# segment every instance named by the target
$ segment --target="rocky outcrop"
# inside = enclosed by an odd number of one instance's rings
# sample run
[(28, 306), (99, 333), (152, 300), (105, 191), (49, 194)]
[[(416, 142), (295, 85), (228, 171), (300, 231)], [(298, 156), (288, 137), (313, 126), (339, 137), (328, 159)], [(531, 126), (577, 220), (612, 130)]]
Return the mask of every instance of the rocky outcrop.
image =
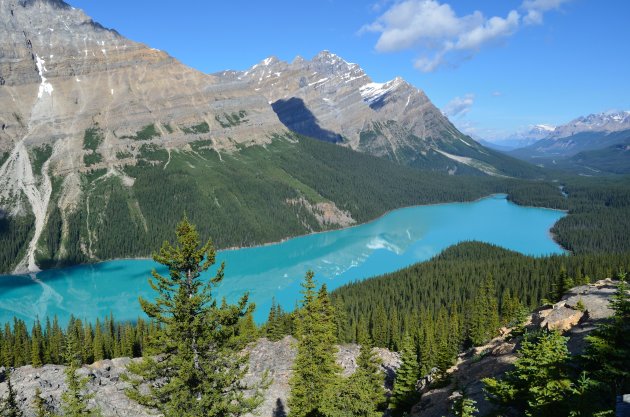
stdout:
[[(476, 401), (479, 415), (485, 415), (492, 410), (492, 405), (484, 398), (482, 378), (497, 377), (509, 370), (517, 358), (516, 351), (520, 339), (512, 337), (510, 329), (503, 329), (501, 336), (494, 339), (484, 346), (474, 348), (460, 355), (456, 365), (450, 369), (450, 385), (437, 388), (430, 388), (423, 393), (420, 402), (414, 406), (411, 415), (415, 417), (438, 417), (449, 415), (449, 409), (454, 400), (461, 396), (462, 390), (466, 391), (466, 396)], [(569, 339), (567, 344), (570, 352), (576, 354), (582, 353), (585, 346), (585, 337), (594, 329), (599, 321), (611, 316), (613, 312), (609, 307), (610, 300), (617, 287), (609, 278), (592, 284), (572, 288), (558, 303), (538, 309), (529, 317), (527, 326), (532, 329), (541, 328), (562, 331)]]
[[(266, 417), (281, 415), (280, 410), (288, 412), (287, 401), (289, 390), (289, 379), (291, 375), (291, 367), (296, 355), (293, 338), (287, 337), (274, 343), (264, 338), (247, 348), (250, 358), (250, 366), (244, 382), (251, 383), (260, 381), (266, 371), (273, 382), (266, 392), (264, 402), (257, 411), (257, 416)], [(88, 390), (96, 395), (90, 403), (100, 408), (104, 417), (124, 416), (129, 417), (147, 417), (155, 414), (127, 398), (124, 391), (129, 385), (119, 377), (125, 372), (127, 364), (133, 360), (125, 357), (116, 359), (100, 361), (80, 369), (79, 374), (88, 377)], [(31, 404), (36, 388), (40, 388), (47, 402), (58, 410), (61, 394), (66, 389), (65, 381), (64, 366), (54, 365), (46, 365), (40, 368), (34, 368), (27, 366), (16, 369), (11, 374), (12, 382), (18, 394), (18, 402), (26, 417), (35, 417)], [(338, 362), (342, 367), (344, 375), (351, 375), (356, 369), (356, 359), (359, 353), (359, 345), (343, 345), (339, 347)], [(389, 385), (400, 361), (398, 354), (382, 349), (376, 349), (377, 355), (381, 358), (383, 370)], [(6, 381), (0, 384), (0, 398), (6, 394)]]

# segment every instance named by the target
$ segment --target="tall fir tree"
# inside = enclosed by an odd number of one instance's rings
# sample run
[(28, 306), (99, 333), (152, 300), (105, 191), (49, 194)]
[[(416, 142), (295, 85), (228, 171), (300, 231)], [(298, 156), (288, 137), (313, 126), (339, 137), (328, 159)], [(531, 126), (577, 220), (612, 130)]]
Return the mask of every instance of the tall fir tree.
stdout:
[(313, 417), (322, 415), (321, 407), (324, 393), (328, 388), (337, 384), (341, 370), (336, 361), (336, 329), (333, 309), (325, 285), (316, 293), (313, 271), (308, 271), (302, 284), (302, 305), (298, 312), (296, 327), (297, 347), (297, 354), (293, 366), (293, 374), (289, 382), (291, 390), (288, 402), (291, 417)]
[(372, 340), (374, 341), (375, 346), (382, 347), (388, 347), (388, 325), (386, 312), (382, 304), (380, 302), (376, 309), (372, 318), (371, 329)]
[(43, 335), (41, 326), (38, 318), (33, 326), (31, 334), (31, 362), (30, 362), (33, 367), (41, 367), (43, 364), (44, 349), (43, 342)]
[(472, 344), (476, 346), (480, 346), (487, 342), (496, 335), (500, 324), (498, 306), (498, 302), (494, 280), (492, 275), (488, 275), (484, 280), (473, 300), (470, 313), (469, 326), (469, 337)]
[(17, 403), (17, 396), (11, 380), (11, 375), (9, 371), (5, 371), (5, 376), (7, 383), (7, 398), (3, 399), (0, 403), (0, 415), (3, 417), (22, 417), (23, 414)]
[[(133, 385), (126, 393), (133, 399), (160, 412), (166, 417), (220, 416), (225, 417), (238, 416), (254, 410), (261, 403), (264, 381), (254, 386), (245, 386), (242, 381), (247, 371), (248, 356), (232, 348), (231, 341), (239, 321), (249, 311), (248, 294), (244, 295), (236, 305), (218, 304), (211, 291), (224, 279), (224, 264), (220, 265), (215, 275), (206, 282), (200, 275), (216, 263), (216, 252), (210, 240), (202, 244), (196, 228), (185, 217), (176, 227), (176, 243), (165, 242), (158, 253), (154, 254), (153, 259), (168, 268), (169, 276), (162, 276), (155, 269), (149, 282), (158, 295), (154, 303), (140, 298), (141, 307), (146, 314), (161, 326), (149, 350), (155, 354), (160, 354), (159, 360), (150, 354), (144, 356), (143, 362), (130, 364), (127, 379)], [(140, 388), (142, 381), (149, 384), (148, 393)], [(246, 396), (245, 391), (251, 387), (253, 394)]]
[[(65, 380), (67, 388), (62, 394), (61, 399), (61, 408), (64, 417), (101, 417), (101, 411), (96, 407), (90, 407), (89, 404), (90, 399), (94, 398), (94, 394), (87, 392), (88, 377), (78, 377), (77, 372), (82, 362), (82, 350), (80, 344), (80, 339), (73, 337), (69, 337), (66, 345), (65, 360), (68, 365), (65, 370)], [(75, 333), (77, 329), (75, 325), (74, 329)]]
[(37, 387), (35, 391), (35, 395), (33, 401), (33, 408), (35, 412), (35, 417), (53, 417), (52, 410), (48, 403), (42, 396), (41, 388)]
[(566, 343), (567, 339), (559, 333), (555, 332), (544, 332), (539, 335), (526, 338), (522, 343), (519, 352), (519, 357), (515, 363), (514, 370), (508, 371), (503, 379), (487, 378), (483, 380), (488, 398), (499, 405), (505, 407), (514, 407), (525, 411), (525, 415), (548, 417), (568, 415), (569, 410), (567, 402), (574, 390), (573, 384), (570, 378), (569, 352)]
[(615, 395), (624, 394), (630, 392), (630, 300), (629, 287), (625, 279), (627, 275), (621, 274), (614, 297), (609, 304), (614, 313), (611, 318), (600, 325), (587, 339), (588, 343), (585, 356), (589, 368), (597, 380), (602, 382), (607, 387), (611, 400)]
[(395, 415), (400, 415), (410, 407), (418, 397), (416, 386), (419, 376), (419, 367), (417, 355), (414, 343), (412, 338), (408, 333), (403, 336), (401, 356), (401, 364), (397, 371), (393, 389), (390, 399), (390, 409), (392, 409)]

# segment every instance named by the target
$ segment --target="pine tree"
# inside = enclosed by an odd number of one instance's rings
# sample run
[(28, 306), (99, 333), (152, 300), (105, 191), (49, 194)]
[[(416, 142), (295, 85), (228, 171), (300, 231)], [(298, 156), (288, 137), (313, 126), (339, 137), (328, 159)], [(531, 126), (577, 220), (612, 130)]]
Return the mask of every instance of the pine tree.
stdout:
[(451, 410), (454, 417), (472, 417), (479, 411), (475, 406), (476, 402), (473, 400), (464, 396), (460, 396), (454, 403)]
[(39, 320), (36, 320), (31, 333), (31, 365), (36, 368), (43, 366), (43, 335), (41, 327)]
[(419, 376), (419, 368), (417, 356), (413, 341), (409, 334), (405, 334), (403, 338), (401, 357), (401, 364), (396, 373), (396, 377), (390, 401), (390, 407), (396, 415), (400, 415), (405, 410), (409, 408), (418, 397), (416, 386)]
[(488, 275), (479, 289), (472, 303), (472, 309), (469, 323), (469, 338), (473, 345), (478, 346), (482, 345), (487, 342), (496, 335), (500, 323), (499, 319), (498, 302), (494, 281), (492, 275)]
[[(323, 401), (317, 412), (308, 416), (335, 417), (380, 417), (384, 414), (375, 408), (371, 392), (371, 386), (368, 379), (361, 375), (354, 374), (327, 387), (323, 393)], [(290, 414), (293, 415), (292, 409)]]
[(382, 304), (379, 304), (376, 309), (373, 317), (372, 318), (372, 329), (371, 333), (374, 344), (379, 347), (388, 347), (388, 329), (387, 316), (384, 308)]
[(388, 343), (388, 347), (390, 350), (397, 351), (400, 347), (400, 329), (398, 309), (394, 309), (392, 312), (389, 325)]
[(77, 331), (81, 328), (72, 317), (69, 326), (69, 332), (73, 333), (68, 337), (65, 349), (64, 359), (67, 364), (65, 371), (67, 389), (62, 393), (61, 400), (61, 407), (64, 417), (100, 417), (101, 415), (99, 408), (90, 408), (88, 404), (90, 399), (94, 397), (94, 393), (87, 393), (87, 389), (88, 377), (78, 377), (77, 372), (83, 360), (81, 346)]
[(11, 381), (11, 376), (9, 371), (5, 371), (5, 377), (7, 381), (7, 398), (2, 400), (0, 404), (0, 415), (4, 417), (22, 417), (23, 413), (18, 406), (17, 401), (16, 394)]
[(539, 336), (526, 338), (522, 343), (514, 370), (507, 372), (503, 379), (487, 378), (483, 379), (487, 395), (490, 400), (502, 406), (510, 406), (525, 411), (526, 415), (549, 416), (567, 415), (567, 400), (573, 392), (574, 387), (569, 375), (569, 363), (570, 356), (566, 343), (567, 339), (556, 332), (544, 332)]
[(601, 324), (587, 339), (588, 343), (585, 356), (587, 363), (593, 371), (595, 378), (609, 387), (609, 392), (611, 396), (630, 392), (630, 300), (629, 287), (625, 280), (624, 273), (617, 285), (617, 289), (610, 303), (610, 307), (614, 312), (613, 316), (607, 321)]
[(374, 352), (372, 340), (368, 338), (360, 342), (360, 351), (357, 360), (357, 371), (351, 376), (361, 380), (356, 383), (368, 391), (371, 405), (370, 408), (374, 410), (381, 410), (385, 407), (384, 374), (381, 369), (381, 360)]
[(319, 292), (315, 292), (314, 274), (310, 270), (306, 275), (302, 287), (302, 305), (298, 312), (296, 333), (297, 341), (297, 354), (293, 366), (293, 374), (289, 382), (291, 390), (288, 402), (291, 417), (303, 417), (320, 415), (323, 395), (326, 389), (337, 384), (341, 370), (336, 361), (336, 333), (334, 313), (325, 285), (322, 286)]
[[(241, 415), (255, 409), (262, 400), (261, 390), (263, 384), (247, 387), (241, 382), (247, 371), (248, 357), (231, 348), (230, 344), (239, 320), (248, 312), (248, 294), (244, 295), (236, 305), (218, 304), (212, 295), (212, 290), (222, 281), (224, 274), (224, 264), (220, 265), (215, 275), (205, 284), (200, 275), (216, 263), (216, 252), (210, 240), (202, 245), (196, 228), (185, 217), (176, 227), (176, 244), (165, 242), (159, 252), (153, 255), (155, 261), (169, 268), (169, 276), (162, 276), (154, 270), (149, 283), (158, 294), (155, 303), (140, 298), (141, 307), (147, 315), (162, 326), (142, 362), (129, 365), (128, 369), (130, 373), (126, 379), (132, 383), (132, 388), (127, 391), (128, 395), (142, 404), (156, 409), (166, 417), (219, 416), (225, 417)], [(139, 389), (142, 381), (149, 383), (149, 393)], [(244, 392), (248, 388), (252, 389), (253, 394), (246, 397)], [(150, 353), (161, 353), (158, 361)]]
[(102, 331), (102, 326), (99, 319), (96, 320), (94, 335), (93, 346), (93, 357), (94, 361), (99, 361), (105, 359), (105, 350), (104, 339)]
[(42, 394), (41, 390), (38, 386), (35, 391), (35, 396), (33, 400), (33, 406), (35, 413), (36, 417), (53, 417), (52, 411), (50, 407), (44, 398), (42, 398)]
[(58, 364), (63, 362), (65, 343), (63, 331), (60, 326), (58, 321), (58, 317), (55, 315), (53, 322), (51, 334), (50, 353), (52, 363), (56, 363)]

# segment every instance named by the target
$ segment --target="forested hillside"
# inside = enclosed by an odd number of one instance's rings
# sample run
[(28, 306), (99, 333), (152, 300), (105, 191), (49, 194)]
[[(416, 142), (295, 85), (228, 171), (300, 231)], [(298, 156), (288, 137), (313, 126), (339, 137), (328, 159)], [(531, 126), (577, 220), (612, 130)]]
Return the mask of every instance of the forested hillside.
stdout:
[[(61, 179), (53, 179), (53, 191), (45, 229), (39, 241), (37, 257), (40, 266), (47, 267), (80, 263), (120, 257), (147, 256), (166, 238), (184, 211), (199, 227), (203, 237), (211, 236), (219, 248), (256, 245), (296, 235), (348, 225), (348, 218), (353, 222), (366, 222), (392, 209), (411, 205), (455, 201), (469, 201), (504, 189), (495, 178), (456, 176), (405, 167), (388, 161), (304, 137), (279, 137), (267, 146), (251, 146), (234, 153), (217, 153), (208, 141), (193, 142), (189, 150), (168, 150), (145, 145), (137, 156), (138, 162), (121, 170), (96, 169), (83, 174), (80, 199), (75, 207), (65, 207)], [(0, 219), (3, 233), (0, 239), (0, 271), (8, 271), (14, 266), (32, 236), (34, 216), (12, 217)], [(330, 218), (322, 220), (323, 212), (334, 213)]]

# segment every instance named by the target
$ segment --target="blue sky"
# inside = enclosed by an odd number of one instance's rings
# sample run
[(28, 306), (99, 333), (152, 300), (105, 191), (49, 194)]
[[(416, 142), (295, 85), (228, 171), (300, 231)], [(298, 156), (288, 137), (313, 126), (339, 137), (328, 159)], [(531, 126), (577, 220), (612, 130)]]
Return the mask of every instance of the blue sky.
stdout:
[(424, 91), (437, 106), (448, 111), (451, 119), (463, 130), (478, 137), (499, 139), (533, 124), (562, 124), (580, 115), (617, 109), (630, 110), (630, 30), (628, 26), (630, 3), (626, 0), (477, 0), (407, 0), (403, 1), (373, 0), (258, 1), (232, 0), (228, 2), (183, 0), (176, 1), (68, 0), (103, 25), (117, 30), (126, 37), (166, 51), (186, 64), (202, 71), (213, 72), (225, 69), (245, 69), (271, 55), (291, 61), (297, 54), (309, 59), (323, 49), (328, 49), (349, 61), (359, 63), (375, 81), (382, 82), (400, 76)]

